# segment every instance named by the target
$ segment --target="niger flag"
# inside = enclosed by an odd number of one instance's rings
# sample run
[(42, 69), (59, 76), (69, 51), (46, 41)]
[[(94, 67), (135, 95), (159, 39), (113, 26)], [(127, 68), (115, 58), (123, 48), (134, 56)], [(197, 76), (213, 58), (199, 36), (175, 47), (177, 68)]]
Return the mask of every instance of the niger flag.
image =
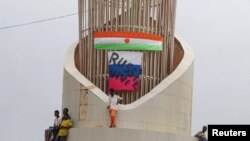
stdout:
[(160, 36), (152, 34), (136, 32), (94, 32), (94, 48), (97, 49), (117, 50), (132, 50), (151, 51), (161, 51), (162, 49), (162, 40), (163, 40), (162, 36)]

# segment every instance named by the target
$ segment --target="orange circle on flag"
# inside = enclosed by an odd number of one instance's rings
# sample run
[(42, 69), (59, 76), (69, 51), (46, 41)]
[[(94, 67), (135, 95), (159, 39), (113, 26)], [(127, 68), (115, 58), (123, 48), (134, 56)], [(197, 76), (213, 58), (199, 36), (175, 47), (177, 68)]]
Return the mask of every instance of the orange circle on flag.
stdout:
[(124, 40), (125, 43), (129, 43), (130, 41), (131, 40), (127, 38)]

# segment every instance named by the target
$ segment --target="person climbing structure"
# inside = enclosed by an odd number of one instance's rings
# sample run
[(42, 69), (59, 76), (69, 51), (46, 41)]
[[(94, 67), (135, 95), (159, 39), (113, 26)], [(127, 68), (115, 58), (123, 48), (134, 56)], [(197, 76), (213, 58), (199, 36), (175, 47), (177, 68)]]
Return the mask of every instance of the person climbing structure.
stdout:
[(109, 109), (110, 117), (110, 128), (114, 128), (116, 127), (117, 119), (117, 113), (119, 101), (123, 100), (123, 98), (118, 95), (117, 96), (114, 92), (114, 89), (110, 89), (109, 102), (109, 104), (107, 108)]

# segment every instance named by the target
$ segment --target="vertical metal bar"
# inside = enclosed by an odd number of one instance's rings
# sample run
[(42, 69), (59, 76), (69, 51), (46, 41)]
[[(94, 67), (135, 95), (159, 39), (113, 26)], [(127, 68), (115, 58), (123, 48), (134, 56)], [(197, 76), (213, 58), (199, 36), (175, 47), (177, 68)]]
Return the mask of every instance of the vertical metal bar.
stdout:
[(155, 26), (155, 34), (159, 35), (158, 34), (158, 29), (159, 15), (159, 1), (161, 0), (156, 0), (156, 13)]
[[(103, 68), (104, 67), (103, 62), (104, 64), (103, 53), (105, 51), (100, 51), (100, 59), (99, 57), (100, 61), (100, 75), (99, 73), (100, 77), (100, 87), (103, 91), (104, 93), (105, 91), (105, 90), (103, 86), (104, 75)], [(102, 1), (99, 3), (100, 8), (99, 12), (99, 16), (101, 19), (99, 25), (100, 26), (102, 27), (101, 30), (103, 33), (104, 27), (103, 29), (104, 25), (104, 20), (105, 14), (104, 5), (105, 1), (104, 0), (100, 0)]]
[(115, 31), (118, 31), (118, 27), (119, 15), (119, 0), (115, 1), (117, 2), (116, 7), (116, 13), (115, 11), (116, 15), (116, 21), (115, 19), (116, 23)]
[(130, 25), (130, 11), (129, 7), (130, 3), (128, 2), (131, 0), (127, 0), (127, 4), (126, 2), (127, 8), (126, 6), (127, 12), (127, 20), (126, 18), (127, 22), (126, 24), (127, 28), (127, 31), (129, 31)]
[(86, 31), (87, 26), (86, 23), (87, 13), (86, 4), (86, 0), (82, 0), (83, 2), (83, 43), (84, 41), (83, 50), (83, 64), (84, 62), (83, 67), (85, 77), (87, 76), (86, 71), (87, 71), (86, 68), (87, 70), (86, 55), (84, 54), (88, 53), (86, 49), (86, 40), (87, 36)]
[[(156, 73), (157, 69), (156, 71), (156, 63), (157, 65), (156, 58), (156, 52), (154, 52), (156, 51), (152, 52), (152, 64), (153, 62), (152, 66), (153, 64), (152, 74), (151, 74), (153, 78), (152, 81), (152, 88), (155, 87), (156, 84), (155, 83), (156, 81), (155, 80), (157, 71)], [(155, 0), (152, 0), (152, 6), (151, 10), (152, 10), (151, 16), (152, 14), (151, 21), (151, 33), (152, 35), (155, 31), (153, 30), (155, 30), (154, 28), (155, 10), (156, 5), (155, 4)]]
[[(149, 66), (151, 66), (149, 70), (149, 92), (152, 88), (152, 86), (153, 82), (152, 84), (153, 78), (152, 80), (153, 72), (153, 66), (152, 68), (153, 64), (153, 51), (150, 51), (150, 62)], [(148, 26), (147, 24), (148, 28), (148, 33), (152, 32), (149, 30), (151, 30), (150, 25), (151, 21), (150, 20), (151, 16), (151, 12), (153, 8), (151, 6), (152, 2), (153, 1), (149, 0), (148, 9)]]
[(81, 73), (83, 73), (83, 65), (82, 67), (83, 61), (82, 63), (83, 59), (82, 50), (83, 49), (82, 40), (82, 19), (83, 21), (82, 16), (82, 1), (80, 0), (78, 0), (78, 9), (79, 23), (79, 45), (78, 49), (79, 48), (78, 52), (79, 56), (79, 65), (80, 69), (79, 67)]
[[(96, 51), (98, 52), (98, 56), (97, 60), (99, 61), (99, 64), (96, 66), (100, 69), (96, 69), (98, 70), (98, 85), (101, 90), (103, 90), (101, 83), (102, 85), (102, 66), (103, 68), (102, 61), (103, 61), (102, 56), (101, 57), (103, 51)], [(103, 0), (99, 0), (98, 3), (98, 10), (99, 8), (98, 13), (98, 17), (100, 20), (98, 21), (99, 31), (102, 31), (103, 30), (102, 26), (103, 28), (103, 21), (102, 23), (103, 17), (103, 15), (104, 11), (102, 10)]]
[(92, 52), (91, 55), (92, 55), (91, 60), (92, 60), (91, 63), (91, 80), (95, 85), (95, 78), (94, 80), (95, 76), (95, 70), (94, 68), (96, 64), (95, 57), (96, 56), (95, 49), (93, 47), (93, 41), (92, 43), (93, 38), (93, 34), (95, 27), (95, 0), (92, 0), (91, 4), (92, 3), (91, 9), (92, 13), (91, 20), (91, 27), (92, 25), (90, 35), (91, 35), (90, 40), (90, 45), (91, 43), (90, 47)]
[[(95, 65), (96, 73), (96, 86), (98, 86), (101, 90), (100, 81), (100, 69), (101, 65), (99, 64), (101, 64), (100, 53), (101, 51), (94, 49), (96, 52), (96, 67)], [(96, 17), (95, 16), (96, 21), (96, 24), (95, 31), (100, 31), (100, 23), (99, 25), (101, 18), (102, 17), (98, 15), (100, 15), (101, 6), (100, 8), (100, 0), (96, 0), (95, 9), (96, 7), (95, 11), (96, 15), (95, 13)]]
[[(99, 86), (100, 78), (100, 60), (102, 60), (98, 57), (100, 57), (99, 53), (100, 55), (100, 51), (95, 49), (94, 49), (96, 52), (96, 62), (97, 62), (95, 67), (96, 69), (96, 86), (98, 86), (101, 90), (100, 84)], [(101, 19), (101, 17), (99, 15), (99, 11), (101, 10), (99, 4), (100, 6), (100, 0), (96, 0), (96, 7), (95, 5), (96, 10), (95, 8), (96, 13), (95, 16), (96, 14), (95, 20), (96, 18), (96, 24), (95, 31), (100, 31), (100, 27), (99, 23)]]
[[(131, 9), (132, 9), (131, 13), (132, 27), (132, 31), (135, 32), (136, 28), (135, 28), (137, 23), (136, 22), (137, 17), (138, 19), (137, 15), (138, 17), (137, 12), (137, 1), (133, 0), (133, 2), (131, 4)], [(134, 92), (131, 92), (130, 104), (131, 103), (135, 101), (138, 94), (138, 91)]]
[[(126, 7), (127, 11), (127, 20), (126, 27), (127, 25), (126, 31), (130, 31), (130, 5), (129, 1), (131, 0), (127, 0), (126, 6), (128, 7)], [(123, 94), (126, 98), (126, 101), (124, 102), (128, 103), (129, 101), (129, 93), (127, 92), (123, 92)]]
[[(121, 12), (122, 10), (121, 15), (121, 25), (124, 27), (124, 25), (125, 21), (124, 23), (125, 15), (125, 0), (122, 0), (122, 8)], [(119, 30), (124, 31), (124, 28), (120, 27), (122, 28)]]
[(84, 17), (86, 17), (85, 20), (85, 24), (86, 26), (85, 31), (86, 35), (86, 39), (85, 46), (86, 52), (85, 56), (86, 55), (85, 59), (86, 63), (86, 78), (89, 78), (89, 63), (90, 63), (87, 58), (91, 57), (90, 56), (89, 44), (90, 36), (89, 34), (90, 30), (89, 32), (90, 22), (89, 18), (90, 12), (89, 5), (90, 5), (88, 0), (85, 0), (85, 6), (87, 11), (86, 15), (88, 15)]
[[(107, 66), (108, 62), (107, 64), (107, 57), (108, 59), (107, 55), (108, 53), (105, 49), (104, 52), (104, 81), (103, 79), (104, 83), (103, 85), (105, 93), (108, 93), (107, 88), (108, 79), (107, 72), (107, 68), (108, 70)], [(108, 27), (109, 17), (109, 1), (107, 0), (105, 0), (106, 4), (105, 2), (106, 13), (105, 20), (106, 18), (105, 22), (106, 20), (106, 31), (108, 31)]]
[[(135, 3), (133, 3), (133, 7), (134, 11), (133, 9), (134, 13), (133, 15), (134, 19), (133, 28), (133, 32), (135, 32), (139, 30), (135, 27), (138, 25), (138, 12), (139, 14), (138, 9), (139, 5), (138, 4), (139, 1), (137, 0), (132, 1)], [(139, 90), (133, 93), (133, 100), (132, 98), (131, 103), (135, 101), (139, 98)], [(141, 87), (140, 82), (140, 80), (138, 86)]]
[(166, 26), (164, 30), (165, 30), (165, 34), (163, 35), (165, 35), (167, 39), (166, 40), (166, 52), (167, 60), (166, 64), (167, 72), (168, 73), (170, 66), (169, 67), (170, 62), (169, 64), (170, 60), (169, 61), (170, 57), (169, 59), (170, 55), (169, 53), (170, 49), (170, 37), (171, 39), (169, 32), (170, 34), (171, 29), (170, 25), (171, 19), (170, 14), (170, 10), (171, 8), (169, 4), (169, 0), (168, 2), (167, 0), (166, 5), (168, 8), (166, 11), (167, 16), (166, 19), (168, 20), (165, 20), (165, 24)]
[(103, 54), (103, 82), (102, 80), (103, 84), (102, 84), (104, 92), (107, 93), (106, 88), (107, 80), (106, 67), (106, 52), (104, 49)]
[(153, 69), (154, 67), (153, 74), (153, 87), (157, 86), (156, 85), (156, 81), (157, 69), (156, 68), (157, 66), (156, 53), (155, 51), (153, 54)]
[(132, 31), (135, 32), (135, 31), (136, 27), (135, 29), (137, 17), (137, 8), (136, 10), (137, 6), (136, 8), (137, 4), (137, 1), (133, 0), (131, 4), (131, 8), (132, 12), (131, 10), (132, 16), (131, 15), (132, 25)]
[(144, 61), (145, 61), (144, 70), (144, 90), (143, 94), (144, 96), (147, 92), (147, 85), (148, 87), (147, 82), (147, 71), (148, 73), (147, 68), (148, 64), (147, 60), (148, 56), (147, 52), (145, 52)]
[(151, 5), (151, 0), (146, 0), (148, 1), (147, 6), (147, 33), (150, 33), (150, 19)]
[(100, 20), (101, 19), (99, 23), (99, 26), (101, 26), (101, 31), (105, 30), (104, 29), (104, 21), (105, 13), (104, 6), (105, 0), (101, 0), (99, 4), (100, 8), (99, 13)]
[[(141, 78), (140, 82), (141, 80), (140, 90), (139, 97), (142, 97), (144, 92), (144, 86), (145, 88), (144, 83), (144, 79), (145, 75), (144, 71), (145, 73), (144, 67), (145, 69), (145, 64), (144, 59), (145, 61), (144, 57), (145, 59), (145, 52), (143, 52), (142, 65), (140, 66), (142, 66), (141, 70), (142, 68), (141, 73)], [(141, 29), (143, 24), (142, 25), (143, 21), (143, 11), (142, 13), (143, 9), (143, 0), (139, 0), (139, 22), (138, 27), (139, 25), (138, 32), (140, 32), (143, 30)]]
[[(145, 81), (144, 87), (144, 91), (143, 95), (144, 95), (148, 92), (147, 87), (148, 89), (148, 52), (145, 52), (145, 61), (144, 59), (145, 63), (145, 69), (144, 67), (145, 72), (145, 76), (144, 83)], [(146, 22), (147, 16), (146, 18), (147, 10), (147, 0), (144, 0), (143, 7), (143, 28), (142, 32), (144, 33), (148, 31), (144, 31), (146, 30)]]
[(153, 87), (153, 83), (154, 79), (153, 75), (154, 75), (153, 69), (154, 71), (153, 66), (154, 66), (153, 59), (153, 53), (155, 52), (150, 52), (150, 66), (149, 64), (150, 68), (150, 71), (149, 69), (150, 73), (150, 75), (149, 82), (150, 80), (149, 87), (150, 91)]
[(111, 14), (110, 19), (111, 27), (111, 31), (113, 31), (113, 22), (114, 18), (113, 13), (114, 15), (114, 11), (113, 8), (114, 10), (113, 4), (114, 0), (111, 0), (110, 3), (110, 10), (111, 8), (110, 12), (110, 16)]
[(159, 28), (161, 36), (163, 33), (163, 31), (164, 26), (163, 28), (164, 24), (163, 26), (164, 19), (166, 16), (164, 14), (164, 10), (168, 9), (166, 8), (164, 8), (164, 3), (168, 2), (165, 0), (161, 0), (160, 9), (160, 17)]
[(152, 0), (152, 9), (151, 7), (152, 12), (151, 23), (151, 34), (153, 34), (155, 29), (154, 30), (154, 26), (155, 12), (155, 0)]
[(99, 66), (99, 72), (98, 76), (99, 82), (99, 88), (104, 91), (103, 84), (102, 86), (103, 82), (103, 75), (104, 77), (103, 72), (103, 65), (104, 67), (103, 62), (104, 62), (103, 59), (103, 51), (99, 51), (98, 56), (99, 56), (98, 59), (100, 61)]
[(130, 31), (134, 31), (134, 21), (135, 17), (134, 12), (135, 14), (134, 9), (134, 2), (135, 1), (131, 0), (130, 5), (130, 9), (129, 7), (130, 11)]
[(138, 32), (140, 32), (141, 26), (141, 20), (142, 20), (141, 16), (142, 12), (141, 14), (142, 4), (142, 0), (139, 0), (139, 5), (138, 3), (139, 8), (138, 19)]
[(109, 0), (105, 0), (106, 4), (105, 2), (106, 14), (106, 21), (105, 19), (106, 23), (105, 22), (106, 25), (106, 31), (108, 31), (108, 27), (109, 17)]
[(145, 28), (146, 14), (146, 0), (143, 0), (143, 11), (142, 9), (143, 14), (142, 27), (142, 32), (144, 33), (145, 32)]
[(95, 68), (95, 73), (94, 78), (95, 76), (95, 82), (96, 86), (100, 88), (101, 90), (100, 84), (99, 86), (100, 76), (100, 61), (99, 57), (100, 51), (95, 49), (94, 48), (95, 52), (95, 63), (96, 61), (95, 65), (94, 70)]
[(168, 14), (165, 12), (169, 9), (168, 8), (167, 4), (166, 6), (167, 1), (162, 1), (162, 6), (160, 7), (167, 7), (167, 8), (160, 8), (162, 9), (161, 14), (161, 16), (160, 16), (162, 20), (161, 21), (160, 23), (161, 25), (160, 31), (164, 38), (163, 39), (163, 49), (162, 56), (161, 60), (162, 60), (161, 80), (163, 80), (164, 79), (166, 74), (167, 60), (167, 52), (166, 54), (167, 50), (168, 42), (168, 37), (166, 33), (167, 29), (166, 28), (167, 26), (165, 25), (167, 17), (166, 19), (165, 17), (167, 16), (164, 16)]
[[(155, 9), (156, 7), (155, 12), (156, 12), (155, 15), (156, 19), (155, 17), (155, 26), (154, 24), (155, 34), (158, 35), (159, 35), (158, 25), (159, 21), (159, 10), (160, 12), (159, 7), (159, 1), (161, 0), (156, 0), (155, 5)], [(160, 79), (159, 80), (160, 74), (161, 59), (161, 56), (162, 52), (158, 52), (155, 54), (157, 54), (156, 58), (157, 64), (156, 63), (157, 68), (157, 72), (156, 75), (158, 79), (157, 84), (159, 83)]]
[[(99, 50), (96, 51), (97, 53), (96, 61), (97, 59), (96, 72), (97, 70), (96, 75), (97, 79), (96, 80), (96, 85), (102, 90), (100, 83), (101, 78), (100, 80), (101, 63), (100, 54), (101, 51)], [(101, 31), (101, 26), (100, 22), (102, 19), (100, 11), (101, 11), (101, 1), (103, 0), (97, 0), (96, 3), (96, 14), (97, 22), (96, 27), (97, 25), (96, 29), (97, 31)]]
[[(96, 86), (96, 65), (97, 63), (96, 58), (96, 54), (97, 54), (95, 49), (93, 47), (93, 43), (91, 47), (92, 51), (92, 63), (91, 61), (92, 67), (91, 65), (92, 72), (91, 79), (92, 77), (92, 81)], [(91, 27), (92, 32), (90, 33), (93, 33), (96, 29), (95, 30), (96, 26), (96, 18), (97, 20), (96, 15), (96, 0), (92, 0), (92, 12), (93, 12), (92, 16), (91, 20), (92, 18), (92, 29)], [(92, 35), (91, 40), (92, 42), (93, 37)]]
[(90, 18), (91, 16), (90, 3), (92, 3), (88, 0), (85, 2), (87, 2), (86, 6), (88, 11), (88, 15), (87, 13), (88, 16), (86, 20), (87, 27), (86, 30), (87, 38), (86, 45), (86, 49), (88, 53), (86, 55), (87, 68), (86, 72), (86, 76), (90, 81), (90, 60), (91, 56), (90, 43), (89, 45), (90, 41), (90, 30), (91, 22)]
[(88, 5), (87, 0), (84, 0), (84, 16), (85, 14), (84, 19), (84, 53), (85, 51), (84, 56), (85, 61), (84, 59), (84, 61), (85, 65), (84, 63), (85, 69), (84, 67), (85, 71), (85, 76), (87, 79), (88, 73), (88, 58), (87, 60), (89, 52), (88, 48), (87, 44), (88, 46), (88, 37), (89, 39), (88, 31), (88, 27), (89, 23), (88, 25), (89, 21), (88, 23), (89, 12), (88, 7), (89, 3)]
[[(162, 17), (163, 13), (162, 14), (163, 9), (162, 11), (163, 7), (162, 9), (163, 1), (164, 0), (160, 0), (159, 11), (159, 21), (158, 26), (159, 24), (158, 29), (159, 27), (158, 31), (159, 30), (158, 34), (161, 35), (162, 35), (162, 19), (163, 21)], [(166, 42), (164, 41), (163, 42), (163, 50), (161, 54), (161, 80), (165, 79), (163, 77), (164, 75), (165, 61), (164, 62), (165, 58), (164, 60), (165, 55), (164, 55), (166, 50), (165, 50), (164, 46), (166, 45), (164, 43)], [(165, 41), (166, 36), (164, 36), (164, 39)]]
[(87, 14), (85, 13), (87, 13), (86, 10), (87, 12), (86, 7), (86, 0), (82, 0), (83, 2), (83, 45), (84, 43), (83, 48), (83, 67), (85, 78), (87, 76), (86, 71), (87, 67), (85, 66), (87, 65), (86, 60), (86, 55), (85, 54), (87, 53), (86, 46), (86, 26), (87, 28), (86, 23)]
[(87, 4), (87, 0), (84, 0), (85, 13), (84, 20), (85, 18), (84, 22), (85, 28), (84, 27), (85, 32), (84, 30), (85, 36), (85, 43), (84, 47), (85, 51), (85, 57), (84, 55), (85, 59), (85, 75), (87, 79), (88, 71), (88, 56), (89, 52), (88, 47), (88, 43), (89, 33), (88, 35), (89, 29), (88, 30), (89, 26), (89, 23), (88, 25), (89, 21), (88, 19), (89, 15), (89, 8), (88, 10), (89, 1)]
[(172, 29), (171, 36), (172, 36), (171, 41), (171, 52), (170, 57), (171, 55), (170, 62), (170, 74), (174, 69), (174, 65), (173, 67), (174, 59), (174, 51), (175, 53), (174, 41), (175, 25), (176, 8), (176, 0), (171, 0), (171, 12), (172, 10), (171, 14), (172, 18), (170, 19), (172, 20), (171, 24), (172, 28), (170, 29)]
[(93, 55), (92, 46), (92, 39), (91, 41), (92, 37), (91, 35), (93, 23), (92, 16), (93, 16), (92, 11), (92, 1), (89, 1), (89, 15), (88, 19), (89, 23), (89, 36), (88, 40), (89, 38), (88, 42), (89, 56), (90, 60), (88, 61), (89, 67), (88, 74), (89, 72), (88, 78), (91, 82), (92, 80), (92, 60), (91, 62), (92, 58), (92, 53)]

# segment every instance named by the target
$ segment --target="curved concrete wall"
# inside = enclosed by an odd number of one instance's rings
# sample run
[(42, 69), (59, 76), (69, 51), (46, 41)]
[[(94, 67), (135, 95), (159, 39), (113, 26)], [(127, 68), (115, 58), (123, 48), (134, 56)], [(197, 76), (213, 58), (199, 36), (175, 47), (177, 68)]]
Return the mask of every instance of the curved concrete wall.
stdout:
[[(193, 74), (193, 64), (194, 58), (192, 50), (179, 38), (177, 38), (180, 42), (184, 51), (184, 57), (179, 65), (172, 74), (171, 74), (147, 94), (131, 104), (125, 105), (121, 105), (118, 116), (117, 130), (123, 130), (127, 132), (131, 132), (129, 130), (135, 129), (140, 130), (137, 132), (150, 132), (148, 131), (157, 132), (164, 132), (165, 134), (170, 133), (184, 135), (190, 137), (191, 129), (192, 100)], [(74, 127), (70, 132), (71, 135), (80, 136), (79, 133), (87, 132), (94, 136), (91, 132), (95, 130), (100, 130), (97, 126), (106, 130), (101, 132), (110, 132), (108, 128), (109, 124), (109, 116), (106, 107), (107, 107), (108, 99), (107, 95), (88, 80), (76, 69), (74, 62), (74, 58), (76, 43), (69, 48), (65, 58), (64, 69), (63, 103), (63, 107), (68, 107), (70, 110), (70, 114), (74, 122)], [(68, 141), (75, 141), (73, 138)]]
[(68, 141), (197, 141), (197, 139), (193, 137), (171, 133), (159, 132), (155, 131), (137, 130), (133, 129), (129, 129), (115, 128), (117, 129), (109, 128), (84, 128), (76, 129), (78, 128), (75, 128), (71, 129), (70, 134), (68, 138)]

